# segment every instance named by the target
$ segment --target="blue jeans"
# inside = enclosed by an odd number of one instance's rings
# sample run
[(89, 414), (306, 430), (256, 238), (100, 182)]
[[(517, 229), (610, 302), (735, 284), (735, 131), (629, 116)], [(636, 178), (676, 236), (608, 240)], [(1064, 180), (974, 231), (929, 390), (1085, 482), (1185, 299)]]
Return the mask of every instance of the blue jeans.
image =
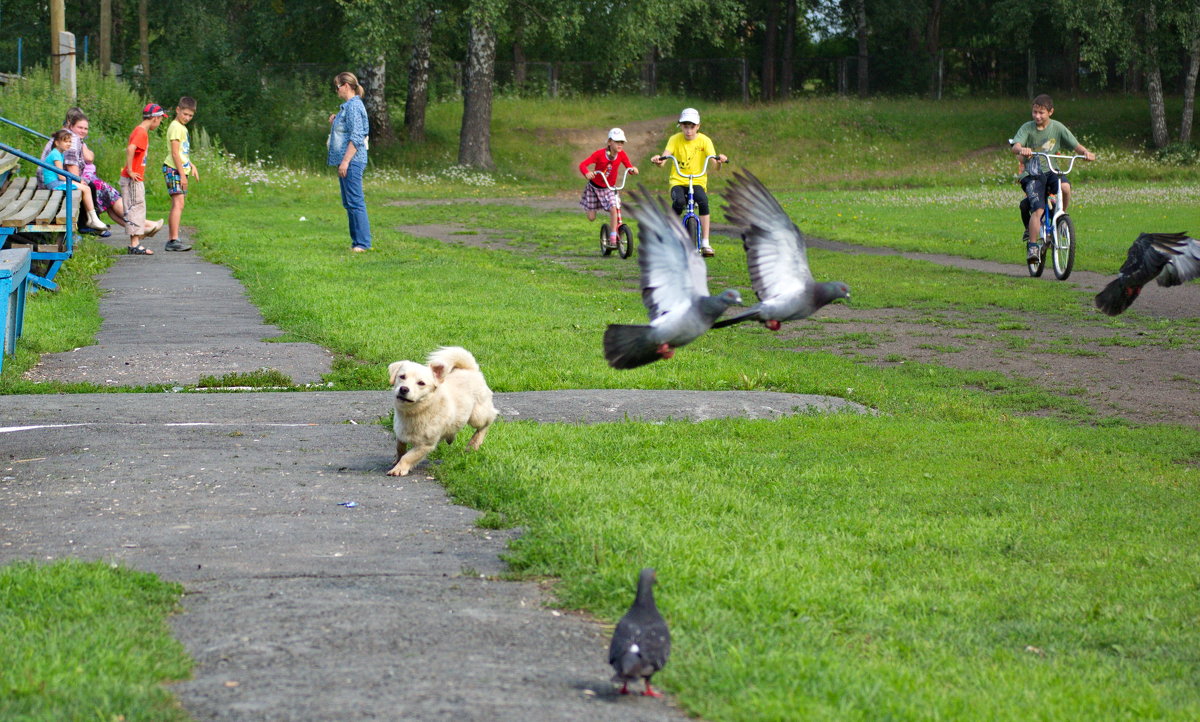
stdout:
[(366, 207), (362, 179), (366, 163), (350, 163), (345, 177), (339, 177), (342, 204), (348, 215), (350, 236), (353, 247), (371, 248), (371, 232)]

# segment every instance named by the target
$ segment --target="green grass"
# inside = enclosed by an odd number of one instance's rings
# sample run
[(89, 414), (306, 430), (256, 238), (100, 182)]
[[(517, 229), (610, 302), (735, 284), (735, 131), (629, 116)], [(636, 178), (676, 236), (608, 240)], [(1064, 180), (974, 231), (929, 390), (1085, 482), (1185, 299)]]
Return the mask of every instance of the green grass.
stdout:
[(161, 581), (153, 575), (99, 562), (63, 561), (45, 565), (19, 562), (0, 567), (0, 708), (0, 718), (14, 721), (93, 720), (159, 721), (188, 719), (161, 683), (188, 678), (192, 663), (180, 644), (171, 637), (165, 618), (177, 609), (183, 587)]

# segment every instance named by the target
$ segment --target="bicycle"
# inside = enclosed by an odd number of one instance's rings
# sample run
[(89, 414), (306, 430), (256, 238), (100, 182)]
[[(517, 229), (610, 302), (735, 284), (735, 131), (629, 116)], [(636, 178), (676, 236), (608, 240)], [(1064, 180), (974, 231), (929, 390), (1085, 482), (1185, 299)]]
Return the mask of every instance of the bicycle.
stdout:
[(602, 223), (600, 230), (600, 241), (602, 256), (610, 256), (613, 250), (617, 250), (620, 258), (624, 259), (632, 255), (634, 246), (633, 235), (628, 225), (624, 223), (621, 215), (620, 192), (625, 186), (630, 169), (626, 166), (623, 170), (620, 184), (615, 187), (610, 184), (606, 173), (599, 172), (595, 174), (603, 179), (605, 186), (613, 192), (613, 206), (616, 212), (616, 221), (617, 243), (615, 247), (609, 244), (609, 238), (610, 228), (608, 223)]
[[(1072, 219), (1060, 205), (1057, 193), (1047, 193), (1045, 209), (1043, 213), (1039, 237), (1035, 242), (1039, 245), (1039, 257), (1036, 263), (1027, 261), (1029, 274), (1033, 277), (1040, 277), (1044, 270), (1047, 255), (1051, 255), (1055, 277), (1059, 280), (1066, 280), (1072, 271), (1077, 237)], [(1060, 192), (1062, 179), (1072, 171), (1076, 160), (1087, 158), (1081, 155), (1063, 155), (1035, 152), (1031, 155), (1045, 157), (1050, 171), (1058, 177)], [(1071, 161), (1065, 171), (1055, 167), (1053, 159), (1066, 159)]]
[(691, 175), (683, 173), (677, 158), (671, 155), (663, 155), (659, 158), (665, 159), (670, 158), (673, 162), (677, 173), (688, 180), (688, 186), (687, 201), (684, 214), (681, 219), (688, 236), (694, 240), (697, 252), (705, 256), (712, 256), (713, 252), (703, 246), (701, 232), (701, 225), (699, 217), (695, 212), (694, 187), (694, 179), (706, 175), (709, 160), (718, 159), (716, 155), (706, 156), (701, 173)]

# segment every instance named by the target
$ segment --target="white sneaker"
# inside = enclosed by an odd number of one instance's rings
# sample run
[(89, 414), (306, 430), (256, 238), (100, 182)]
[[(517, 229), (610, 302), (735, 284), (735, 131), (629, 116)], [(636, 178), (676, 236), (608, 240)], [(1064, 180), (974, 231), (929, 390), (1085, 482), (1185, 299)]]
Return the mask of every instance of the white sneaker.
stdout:
[(700, 252), (703, 257), (713, 257), (715, 254), (715, 252), (711, 246), (707, 243), (702, 242)]
[(107, 230), (107, 227), (94, 211), (88, 212), (88, 217), (86, 223), (87, 227), (97, 230)]
[(147, 222), (144, 227), (145, 237), (152, 237), (164, 226), (164, 219), (158, 219), (157, 221)]

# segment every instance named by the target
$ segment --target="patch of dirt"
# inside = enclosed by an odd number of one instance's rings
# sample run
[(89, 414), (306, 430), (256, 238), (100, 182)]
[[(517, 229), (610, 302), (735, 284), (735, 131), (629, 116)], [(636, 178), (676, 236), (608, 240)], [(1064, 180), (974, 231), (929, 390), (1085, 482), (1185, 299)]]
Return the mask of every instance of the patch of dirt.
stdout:
[[(1200, 318), (1200, 283), (1167, 289), (1148, 285), (1118, 328), (1097, 312), (1095, 318), (1069, 324), (1060, 318), (1008, 310), (986, 313), (925, 312), (902, 309), (862, 309), (835, 303), (825, 308), (815, 318), (786, 325), (779, 339), (794, 342), (796, 351), (822, 349), (881, 366), (920, 362), (967, 370), (995, 371), (1068, 396), (1094, 408), (1098, 414), (1143, 423), (1174, 423), (1200, 428), (1200, 329), (1195, 322)], [(600, 257), (573, 246), (555, 250), (535, 247), (457, 225), (404, 226), (401, 231), (446, 242), (529, 253), (576, 270), (620, 278), (636, 290), (638, 274), (636, 259), (614, 260), (610, 271), (595, 267)], [(1029, 278), (1025, 266), (936, 254), (914, 253), (808, 238), (812, 247), (865, 255), (894, 255), (953, 267), (1024, 278), (1031, 283), (1058, 283), (1049, 268), (1041, 279)], [(1099, 291), (1112, 277), (1077, 271), (1066, 282), (1090, 294)], [(569, 209), (573, 204), (557, 199), (540, 199), (549, 209)], [(736, 228), (714, 224), (712, 232), (737, 237)], [(1153, 318), (1188, 322), (1175, 324), (1145, 323)]]

